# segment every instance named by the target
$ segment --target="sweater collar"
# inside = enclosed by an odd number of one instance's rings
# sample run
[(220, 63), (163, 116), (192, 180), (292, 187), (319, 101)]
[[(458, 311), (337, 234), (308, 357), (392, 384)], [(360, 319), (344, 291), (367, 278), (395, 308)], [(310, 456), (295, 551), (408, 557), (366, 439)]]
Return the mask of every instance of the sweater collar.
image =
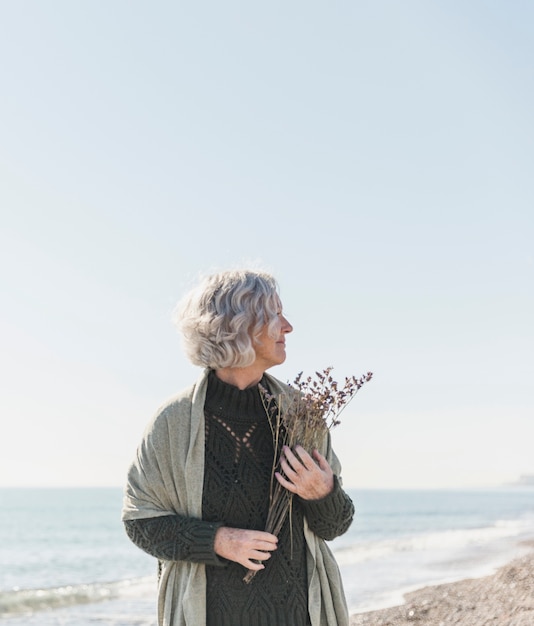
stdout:
[[(262, 417), (266, 415), (258, 385), (241, 390), (237, 387), (221, 380), (217, 377), (214, 370), (211, 370), (208, 375), (208, 387), (206, 397), (205, 407), (209, 410), (220, 416), (242, 419), (249, 421), (251, 417)], [(267, 388), (267, 383), (264, 375), (259, 384)]]

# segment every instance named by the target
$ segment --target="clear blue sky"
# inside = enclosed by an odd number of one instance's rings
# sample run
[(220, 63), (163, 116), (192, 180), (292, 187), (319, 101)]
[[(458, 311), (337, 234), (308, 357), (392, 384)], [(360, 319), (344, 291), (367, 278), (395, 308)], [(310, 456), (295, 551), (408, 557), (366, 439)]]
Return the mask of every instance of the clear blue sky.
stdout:
[(338, 377), (372, 370), (375, 375), (347, 411), (333, 437), (348, 487), (493, 486), (534, 470), (534, 248), (534, 6), (531, 2), (459, 1), (222, 2), (30, 1), (0, 3), (0, 120), (1, 426), (0, 485), (120, 485), (146, 423), (161, 402), (194, 380), (198, 371), (186, 362), (170, 318), (175, 303), (200, 272), (252, 263), (272, 271), (279, 279), (285, 310), (295, 329), (288, 341), (288, 361), (271, 372), (284, 380), (331, 365)]

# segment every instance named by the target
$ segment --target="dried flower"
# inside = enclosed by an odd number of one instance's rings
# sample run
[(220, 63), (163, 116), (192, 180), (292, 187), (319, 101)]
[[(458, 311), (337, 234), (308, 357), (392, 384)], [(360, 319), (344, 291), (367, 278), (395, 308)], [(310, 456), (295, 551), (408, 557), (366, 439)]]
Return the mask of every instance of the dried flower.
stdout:
[[(332, 367), (328, 367), (321, 372), (316, 372), (314, 377), (304, 378), (302, 371), (290, 385), (296, 392), (276, 398), (260, 385), (260, 391), (271, 429), (275, 451), (270, 484), (270, 498), (268, 514), (265, 530), (277, 536), (281, 530), (287, 517), (291, 510), (293, 494), (284, 488), (275, 478), (275, 471), (279, 468), (282, 449), (285, 444), (293, 450), (297, 444), (309, 451), (319, 448), (327, 431), (340, 424), (339, 416), (362, 386), (372, 378), (372, 373), (368, 372), (359, 378), (347, 377), (342, 388), (331, 376)], [(243, 581), (250, 582), (257, 572), (249, 569)]]

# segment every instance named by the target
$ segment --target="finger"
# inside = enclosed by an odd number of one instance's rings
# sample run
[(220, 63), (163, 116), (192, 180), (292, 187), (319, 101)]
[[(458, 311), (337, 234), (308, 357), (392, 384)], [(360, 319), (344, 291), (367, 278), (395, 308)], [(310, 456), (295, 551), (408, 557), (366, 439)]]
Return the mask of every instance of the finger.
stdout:
[(273, 535), (272, 536), (275, 541), (260, 541), (255, 545), (255, 549), (258, 550), (264, 550), (269, 551), (274, 550), (278, 547), (277, 542), (278, 542), (277, 538)]
[(285, 459), (294, 471), (299, 470), (297, 469), (303, 465), (298, 458), (288, 446), (283, 446), (283, 455), (281, 456), (281, 460)]
[(248, 533), (249, 541), (254, 542), (258, 545), (262, 543), (266, 545), (277, 544), (279, 539), (271, 533), (264, 531), (245, 531)]
[(319, 466), (323, 471), (331, 468), (328, 462), (324, 456), (316, 449), (313, 452), (313, 456)]
[(283, 469), (284, 473), (290, 480), (294, 480), (298, 477), (298, 473), (289, 463), (284, 457), (281, 457), (280, 462), (281, 468)]
[(268, 560), (272, 556), (270, 552), (266, 552), (258, 550), (254, 550), (249, 558), (254, 559), (259, 561), (263, 561)]
[(265, 564), (264, 566), (263, 563), (259, 562), (249, 559), (245, 559), (241, 564), (248, 569), (255, 571), (259, 571), (265, 568)]
[(297, 489), (294, 484), (287, 480), (281, 473), (277, 472), (275, 472), (275, 476), (281, 485), (287, 489), (289, 491), (293, 493), (297, 493)]
[(312, 470), (317, 466), (313, 459), (310, 455), (302, 446), (298, 445), (295, 449), (300, 459), (302, 465), (308, 470)]

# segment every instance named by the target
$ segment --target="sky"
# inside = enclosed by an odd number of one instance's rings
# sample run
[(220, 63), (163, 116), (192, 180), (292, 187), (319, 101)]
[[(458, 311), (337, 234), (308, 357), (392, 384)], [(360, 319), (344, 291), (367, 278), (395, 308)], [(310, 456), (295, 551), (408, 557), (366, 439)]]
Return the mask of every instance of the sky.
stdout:
[(285, 381), (332, 365), (334, 378), (373, 372), (332, 433), (346, 488), (498, 487), (534, 470), (534, 237), (534, 6), (531, 2), (386, 0), (177, 2), (0, 0), (0, 390), (0, 486), (121, 486), (145, 427), (161, 403), (194, 381), (201, 371), (187, 362), (171, 318), (175, 304), (203, 273), (243, 266), (266, 269), (278, 278), (285, 313), (295, 329), (287, 341), (287, 361), (270, 372)]

